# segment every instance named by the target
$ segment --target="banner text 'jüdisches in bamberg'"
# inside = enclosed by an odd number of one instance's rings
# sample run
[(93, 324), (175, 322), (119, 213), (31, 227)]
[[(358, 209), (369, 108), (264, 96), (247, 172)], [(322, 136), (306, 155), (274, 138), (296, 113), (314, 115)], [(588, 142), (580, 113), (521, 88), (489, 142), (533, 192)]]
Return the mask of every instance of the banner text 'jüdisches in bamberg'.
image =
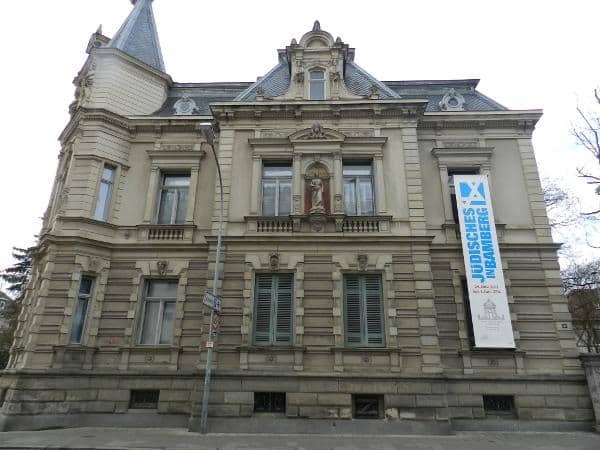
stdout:
[(454, 181), (461, 233), (462, 244), (475, 342), (477, 348), (515, 348), (514, 339), (495, 225), (487, 177), (483, 175), (454, 175)]

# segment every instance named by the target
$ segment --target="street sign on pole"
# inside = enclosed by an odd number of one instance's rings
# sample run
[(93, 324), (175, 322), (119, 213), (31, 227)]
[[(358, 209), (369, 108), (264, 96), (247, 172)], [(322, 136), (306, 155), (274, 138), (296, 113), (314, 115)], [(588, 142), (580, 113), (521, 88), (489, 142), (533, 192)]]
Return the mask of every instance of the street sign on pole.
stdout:
[(219, 312), (221, 311), (221, 301), (219, 297), (213, 294), (207, 292), (204, 296), (202, 301), (204, 305), (208, 306), (210, 308), (214, 311)]

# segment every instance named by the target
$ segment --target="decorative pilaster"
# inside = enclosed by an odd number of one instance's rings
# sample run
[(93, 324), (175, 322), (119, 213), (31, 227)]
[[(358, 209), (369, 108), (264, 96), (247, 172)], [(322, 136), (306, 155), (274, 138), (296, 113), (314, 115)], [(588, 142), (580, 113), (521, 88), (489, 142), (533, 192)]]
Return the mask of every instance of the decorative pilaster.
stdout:
[(333, 214), (344, 214), (343, 201), (343, 164), (342, 157), (341, 153), (336, 153), (334, 156), (333, 186), (334, 192), (334, 201)]
[(450, 195), (449, 183), (448, 166), (440, 164), (439, 166), (440, 178), (442, 193), (443, 204), (444, 206), (445, 222), (449, 224), (454, 223), (451, 204)]
[(193, 224), (194, 220), (195, 209), (196, 201), (196, 195), (200, 170), (199, 165), (191, 168), (190, 175), (190, 183), (188, 199), (188, 203), (186, 213), (186, 220), (185, 218), (187, 224)]
[(293, 210), (293, 214), (298, 215), (302, 214), (302, 190), (303, 182), (301, 172), (301, 154), (294, 154), (293, 161), (293, 204), (292, 206)]
[(262, 161), (260, 156), (252, 156), (252, 176), (251, 185), (252, 187), (251, 192), (250, 215), (258, 215), (258, 202), (260, 190), (261, 173), (261, 169)]
[(155, 210), (155, 204), (158, 190), (158, 186), (160, 178), (160, 170), (158, 166), (153, 166), (151, 171), (148, 191), (146, 193), (146, 205), (144, 215), (143, 223), (148, 224), (152, 223), (153, 214)]
[(387, 212), (386, 195), (383, 166), (383, 154), (378, 154), (373, 157), (375, 184), (375, 195), (377, 210), (378, 215), (385, 215)]

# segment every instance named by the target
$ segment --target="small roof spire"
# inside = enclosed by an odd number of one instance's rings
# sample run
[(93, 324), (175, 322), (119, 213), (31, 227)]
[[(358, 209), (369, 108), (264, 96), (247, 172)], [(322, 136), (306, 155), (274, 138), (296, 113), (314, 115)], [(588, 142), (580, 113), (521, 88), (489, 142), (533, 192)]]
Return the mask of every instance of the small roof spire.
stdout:
[(116, 48), (133, 57), (165, 73), (165, 68), (155, 20), (152, 7), (153, 0), (129, 0), (135, 6), (121, 27), (114, 36), (107, 46), (109, 48)]

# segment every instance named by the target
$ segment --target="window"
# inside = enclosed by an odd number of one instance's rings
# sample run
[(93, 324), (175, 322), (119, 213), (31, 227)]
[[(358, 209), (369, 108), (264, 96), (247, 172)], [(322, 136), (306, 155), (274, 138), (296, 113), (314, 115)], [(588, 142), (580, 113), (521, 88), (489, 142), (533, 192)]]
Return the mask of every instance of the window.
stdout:
[(190, 180), (190, 174), (164, 174), (162, 179), (159, 203), (158, 224), (181, 224), (185, 222), (187, 207), (187, 203)]
[(504, 416), (515, 416), (514, 396), (506, 395), (483, 395), (483, 400), (485, 415)]
[(448, 179), (452, 211), (454, 222), (458, 224), (459, 223), (458, 208), (457, 204), (455, 187), (454, 182), (454, 175), (475, 175), (479, 174), (479, 170), (448, 170)]
[(366, 164), (347, 164), (345, 163), (343, 167), (344, 197), (345, 215), (355, 216), (359, 216), (363, 215), (370, 216), (374, 215), (373, 179), (372, 174), (372, 167), (370, 163)]
[(95, 220), (105, 221), (108, 219), (110, 204), (114, 181), (114, 177), (116, 171), (115, 167), (105, 164), (102, 172), (94, 216)]
[(322, 70), (311, 70), (309, 73), (309, 100), (325, 100), (325, 72)]
[(178, 282), (174, 280), (149, 280), (146, 284), (142, 313), (143, 321), (141, 329), (140, 343), (150, 345), (167, 345), (172, 343), (172, 339), (175, 315), (176, 295)]
[(346, 344), (350, 346), (380, 347), (384, 346), (383, 312), (381, 276), (376, 274), (358, 275), (344, 275), (345, 326), (345, 334)]
[(291, 214), (292, 169), (291, 165), (283, 163), (277, 164), (266, 164), (263, 166), (262, 183), (262, 216), (283, 216)]
[(293, 280), (293, 274), (258, 274), (256, 278), (255, 301), (254, 330), (254, 341), (256, 345), (290, 345), (292, 341), (292, 314)]
[(258, 412), (281, 413), (285, 412), (286, 398), (285, 393), (273, 392), (254, 392), (254, 412)]
[(383, 403), (381, 395), (352, 395), (353, 405), (353, 418), (358, 419), (377, 419), (382, 417)]
[(466, 322), (468, 335), (469, 344), (471, 348), (475, 347), (475, 343), (473, 326), (469, 295), (469, 291), (467, 281), (465, 277), (461, 277), (461, 286), (463, 298), (463, 306), (464, 306)]
[(130, 398), (129, 409), (157, 409), (159, 400), (160, 392), (159, 390), (130, 390)]
[(87, 313), (89, 306), (93, 283), (93, 279), (89, 277), (82, 277), (80, 284), (80, 288), (76, 302), (71, 331), (69, 338), (69, 343), (74, 344), (79, 344), (81, 343), (84, 330)]

